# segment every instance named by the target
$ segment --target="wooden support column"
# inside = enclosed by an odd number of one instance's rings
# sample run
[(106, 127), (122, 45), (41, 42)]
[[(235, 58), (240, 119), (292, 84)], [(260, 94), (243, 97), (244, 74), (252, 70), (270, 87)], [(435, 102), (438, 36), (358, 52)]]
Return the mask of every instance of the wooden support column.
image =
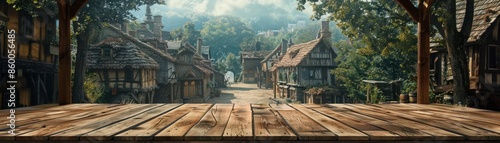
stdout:
[(59, 11), (59, 78), (59, 104), (62, 105), (71, 104), (72, 99), (71, 98), (71, 82), (69, 77), (71, 76), (71, 52), (70, 45), (71, 47), (70, 38), (71, 35), (70, 30), (70, 20), (75, 17), (79, 9), (89, 1), (87, 0), (77, 0), (71, 4), (69, 0), (57, 0)]
[(430, 62), (429, 64), (430, 58), (430, 26), (430, 20), (431, 6), (434, 0), (419, 0), (418, 5), (418, 9), (413, 5), (410, 0), (394, 0), (408, 12), (412, 19), (418, 22), (418, 53), (417, 76), (417, 104), (429, 104), (429, 78)]

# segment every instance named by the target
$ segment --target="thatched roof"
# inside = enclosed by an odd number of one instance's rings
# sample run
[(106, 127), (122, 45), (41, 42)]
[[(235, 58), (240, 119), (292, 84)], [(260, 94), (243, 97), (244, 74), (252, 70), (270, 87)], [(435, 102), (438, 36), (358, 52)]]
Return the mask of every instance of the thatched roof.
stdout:
[[(496, 0), (474, 0), (474, 14), (473, 23), (470, 36), (467, 42), (474, 42), (482, 37), (487, 31), (491, 31), (492, 25), (500, 15), (500, 1)], [(457, 0), (456, 8), (457, 10), (457, 17), (456, 21), (457, 23), (457, 27), (459, 30), (462, 26), (462, 23), (465, 16), (466, 3), (465, 0)]]
[(177, 60), (169, 54), (168, 53), (154, 47), (150, 45), (145, 43), (138, 39), (129, 35), (128, 34), (123, 32), (119, 29), (115, 27), (110, 25), (109, 28), (113, 31), (118, 34), (123, 38), (121, 39), (127, 40), (136, 45), (145, 53), (151, 56), (152, 55), (158, 55), (158, 56), (163, 58), (164, 59), (172, 62), (176, 62)]
[[(153, 59), (144, 53), (135, 45), (130, 42), (125, 42), (121, 39), (115, 39), (109, 38), (111, 39), (106, 39), (99, 43), (90, 47), (87, 57), (87, 64), (89, 69), (123, 69), (128, 66), (134, 69), (155, 69), (159, 68), (159, 64)], [(112, 54), (111, 57), (106, 57), (101, 54), (101, 49), (110, 49)]]

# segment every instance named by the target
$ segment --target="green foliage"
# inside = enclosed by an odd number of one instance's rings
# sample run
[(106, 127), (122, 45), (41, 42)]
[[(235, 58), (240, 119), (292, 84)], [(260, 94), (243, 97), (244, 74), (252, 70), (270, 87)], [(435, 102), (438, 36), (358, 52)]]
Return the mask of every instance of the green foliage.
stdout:
[(231, 72), (235, 73), (235, 77), (237, 77), (237, 73), (238, 75), (241, 71), (241, 67), (239, 62), (236, 58), (236, 57), (233, 53), (229, 53), (226, 58), (225, 62), (225, 66), (227, 71), (233, 71)]
[(409, 80), (405, 80), (403, 84), (403, 93), (406, 94), (416, 92), (417, 87), (417, 83), (414, 81)]
[(217, 53), (213, 53), (215, 58), (220, 59), (223, 55), (227, 55), (229, 53), (237, 54), (240, 50), (240, 46), (242, 43), (254, 40), (254, 33), (252, 29), (238, 18), (229, 16), (221, 16), (215, 18), (208, 21), (203, 24), (203, 28), (201, 31), (201, 35), (204, 39), (204, 43), (212, 48), (213, 51), (217, 51)]
[(416, 72), (417, 41), (416, 30), (416, 25), (401, 7), (392, 1), (378, 1), (374, 2), (368, 1), (329, 1), (325, 3), (321, 3), (316, 0), (298, 0), (298, 10), (304, 10), (304, 5), (309, 2), (312, 6), (314, 14), (311, 18), (316, 19), (320, 19), (323, 15), (327, 15), (328, 19), (335, 21), (337, 25), (350, 40), (351, 41), (339, 41), (333, 45), (338, 48), (336, 62), (340, 64), (332, 73), (336, 75), (338, 81), (346, 88), (348, 95), (356, 100), (364, 98), (365, 91), (358, 89), (366, 89), (371, 88), (361, 83), (361, 80), (367, 79), (382, 80), (409, 79), (410, 75)]
[(85, 78), (84, 87), (85, 94), (90, 103), (96, 103), (100, 97), (104, 94), (104, 86), (99, 82), (99, 78), (96, 73), (88, 73)]
[(191, 44), (192, 45), (196, 45), (197, 39), (197, 38), (201, 38), (200, 31), (195, 30), (195, 26), (192, 22), (188, 22), (184, 24), (183, 27), (176, 29), (171, 32), (171, 34), (174, 38), (174, 39), (178, 38), (183, 42), (187, 42)]

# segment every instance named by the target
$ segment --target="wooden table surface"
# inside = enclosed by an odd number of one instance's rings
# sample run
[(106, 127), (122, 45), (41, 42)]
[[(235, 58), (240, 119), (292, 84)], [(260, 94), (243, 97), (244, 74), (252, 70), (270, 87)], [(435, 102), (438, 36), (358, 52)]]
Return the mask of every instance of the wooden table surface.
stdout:
[(9, 120), (5, 118), (10, 115), (9, 110), (1, 110), (0, 117), (3, 116), (1, 122), (0, 142), (33, 142), (34, 140), (46, 142), (76, 141), (103, 142), (157, 142), (174, 140), (183, 141), (278, 141), (286, 142), (295, 141), (329, 141), (334, 140), (350, 142), (371, 141), (436, 141), (451, 140), (455, 142), (475, 141), (500, 142), (500, 112), (438, 104), (425, 105), (413, 104), (329, 104), (325, 105), (309, 104), (238, 104), (73, 104), (61, 106), (55, 105), (41, 105), (16, 109), (15, 136), (7, 133)]

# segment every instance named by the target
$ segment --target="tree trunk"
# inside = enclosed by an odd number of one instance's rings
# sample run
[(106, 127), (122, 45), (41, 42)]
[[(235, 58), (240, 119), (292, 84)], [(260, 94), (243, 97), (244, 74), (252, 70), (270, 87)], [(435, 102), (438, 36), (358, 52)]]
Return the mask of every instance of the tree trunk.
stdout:
[(77, 51), (76, 56), (74, 82), (72, 92), (72, 102), (75, 103), (81, 103), (87, 101), (84, 92), (84, 83), (86, 71), (86, 65), (87, 53), (90, 40), (90, 38), (92, 35), (94, 29), (92, 28), (87, 28), (84, 30), (77, 30), (78, 24), (79, 23), (84, 21), (80, 21), (77, 23), (75, 22), (73, 26), (74, 27), (74, 31), (78, 31), (80, 32), (77, 36), (76, 34), (77, 44)]
[[(471, 23), (465, 23), (464, 21), (464, 26), (461, 31), (462, 33), (458, 32), (456, 24), (456, 0), (448, 0), (447, 3), (446, 10), (450, 16), (446, 16), (446, 20), (444, 20), (443, 26), (444, 32), (444, 36), (449, 57), (450, 58), (453, 77), (453, 104), (465, 104), (465, 99), (468, 95), (469, 86), (469, 73), (467, 57), (467, 50), (465, 44), (470, 32)], [(464, 18), (467, 20), (472, 19), (472, 16)], [(471, 12), (471, 8), (468, 4), (468, 12)], [(473, 4), (473, 1), (467, 1)], [(466, 29), (469, 28), (469, 30)]]

